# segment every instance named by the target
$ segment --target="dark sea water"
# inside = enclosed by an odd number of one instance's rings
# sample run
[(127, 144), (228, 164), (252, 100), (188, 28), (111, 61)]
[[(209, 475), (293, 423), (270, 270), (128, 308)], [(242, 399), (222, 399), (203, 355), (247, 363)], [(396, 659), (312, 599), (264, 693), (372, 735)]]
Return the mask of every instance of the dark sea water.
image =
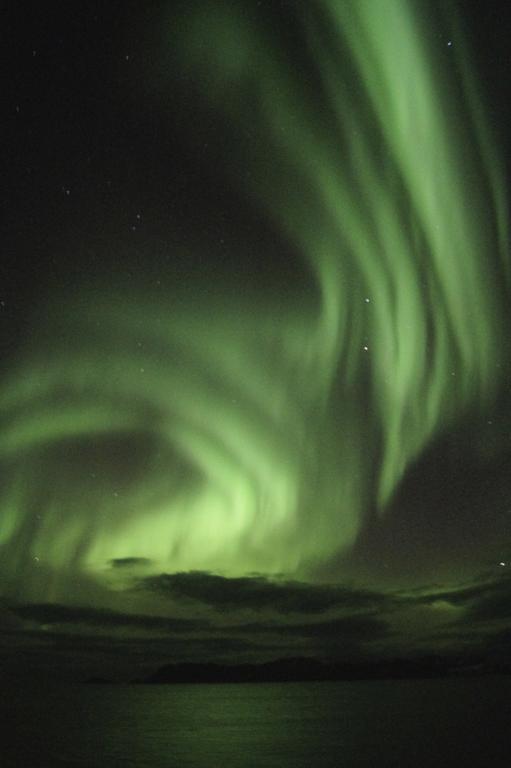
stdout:
[(32, 690), (11, 688), (2, 691), (1, 714), (3, 730), (0, 764), (4, 768), (44, 768), (51, 766), (166, 768), (320, 768), (444, 766), (511, 766), (511, 677), (473, 679), (246, 685), (108, 686), (85, 685)]

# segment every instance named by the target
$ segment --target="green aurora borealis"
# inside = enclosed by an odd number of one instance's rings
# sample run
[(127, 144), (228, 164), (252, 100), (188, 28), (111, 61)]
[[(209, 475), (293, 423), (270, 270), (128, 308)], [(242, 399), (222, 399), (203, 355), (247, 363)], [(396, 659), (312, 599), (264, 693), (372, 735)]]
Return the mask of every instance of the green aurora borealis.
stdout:
[[(144, 576), (202, 570), (232, 578), (252, 573), (306, 579), (325, 563), (349, 554), (367, 521), (384, 519), (409, 467), (430, 447), (469, 419), (485, 422), (509, 377), (508, 349), (504, 343), (508, 298), (507, 205), (502, 161), (485, 114), (484, 102), (456, 16), (436, 17), (428, 4), (399, 0), (325, 0), (295, 7), (285, 36), (271, 13), (252, 3), (188, 3), (158, 7), (158, 41), (135, 86), (153, 102), (171, 100), (170, 115), (184, 90), (193, 148), (208, 144), (223, 170), (217, 184), (264, 228), (266, 238), (245, 243), (232, 208), (235, 250), (224, 264), (206, 226), (166, 245), (145, 244), (156, 256), (113, 253), (81, 266), (77, 255), (70, 277), (34, 273), (35, 296), (0, 384), (1, 566), (7, 597), (47, 603), (73, 601), (81, 578), (111, 588), (113, 562), (140, 563)], [(257, 265), (259, 247), (266, 249), (260, 280)], [(201, 258), (209, 265), (202, 271), (185, 266)], [(134, 219), (133, 231), (149, 217), (145, 210)], [(72, 237), (65, 233), (60, 248), (69, 250)]]

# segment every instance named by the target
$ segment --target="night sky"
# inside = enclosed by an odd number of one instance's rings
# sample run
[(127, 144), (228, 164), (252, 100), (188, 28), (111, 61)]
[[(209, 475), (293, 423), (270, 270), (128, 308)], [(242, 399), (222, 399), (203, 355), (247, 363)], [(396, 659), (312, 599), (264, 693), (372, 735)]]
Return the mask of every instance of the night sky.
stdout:
[(2, 255), (0, 265), (0, 672), (77, 679), (94, 673), (129, 679), (171, 661), (264, 661), (288, 655), (347, 660), (439, 654), (479, 654), (511, 660), (511, 453), (509, 205), (510, 19), (493, 3), (450, 3), (403, 0), (270, 0), (77, 2), (4, 5), (1, 15), (4, 92)]

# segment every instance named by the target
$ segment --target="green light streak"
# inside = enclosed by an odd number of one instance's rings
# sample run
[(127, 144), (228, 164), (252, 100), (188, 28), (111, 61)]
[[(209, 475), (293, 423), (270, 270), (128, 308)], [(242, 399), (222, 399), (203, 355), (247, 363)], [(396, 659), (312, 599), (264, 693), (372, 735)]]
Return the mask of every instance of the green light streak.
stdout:
[[(334, 132), (325, 131), (323, 114), (304, 98), (304, 89), (290, 62), (261, 38), (255, 26), (232, 33), (232, 46), (249, 37), (245, 70), (233, 80), (224, 44), (221, 56), (209, 55), (208, 45), (217, 50), (200, 15), (193, 33), (201, 42), (199, 63), (218, 66), (207, 85), (222, 83), (231, 90), (225, 105), (230, 119), (242, 125), (254, 115), (238, 104), (260, 104), (262, 130), (274, 158), (275, 176), (270, 179), (256, 175), (251, 189), (295, 242), (316, 273), (323, 300), (316, 327), (319, 367), (324, 374), (322, 392), (326, 394), (340, 363), (346, 379), (357, 380), (365, 363), (361, 351), (367, 352), (384, 443), (378, 498), (384, 507), (409, 462), (435, 434), (474, 401), (489, 402), (498, 384), (500, 309), (496, 301), (499, 278), (494, 266), (506, 262), (505, 201), (501, 177), (465, 59), (456, 63), (464, 76), (458, 83), (454, 64), (436, 65), (441, 53), (416, 9), (420, 4), (391, 0), (379, 4), (366, 0), (355, 3), (320, 3), (332, 33), (328, 39), (313, 24), (308, 30), (308, 40), (337, 121)], [(370, 305), (362, 320), (361, 297), (370, 297)], [(196, 50), (185, 45), (185, 59), (191, 49), (192, 64), (197, 67)], [(340, 60), (339, 49), (350, 57), (349, 67)], [(355, 67), (356, 87), (346, 79)], [(214, 100), (218, 89), (214, 87), (207, 92)]]
[[(51, 313), (40, 339), (37, 332), (1, 390), (0, 458), (12, 482), (5, 485), (0, 543), (5, 545), (7, 567), (14, 574), (35, 557), (59, 568), (74, 566), (100, 571), (110, 558), (151, 557), (155, 570), (212, 569), (227, 573), (296, 571), (350, 547), (369, 508), (384, 510), (410, 462), (439, 434), (475, 405), (487, 406), (498, 389), (506, 362), (498, 342), (503, 323), (497, 288), (506, 259), (505, 199), (496, 157), (460, 43), (448, 64), (440, 64), (438, 43), (410, 0), (319, 2), (316, 16), (303, 21), (308, 48), (314, 62), (317, 87), (304, 86), (300, 73), (261, 24), (227, 5), (188, 14), (179, 32), (179, 65), (205, 86), (203, 96), (226, 115), (233, 136), (249, 128), (257, 135), (252, 158), (239, 156), (243, 189), (292, 242), (315, 276), (318, 300), (301, 303), (293, 296), (274, 303), (245, 287), (243, 301), (228, 288), (215, 300), (198, 285), (186, 301), (178, 296), (156, 301), (144, 288), (84, 289), (85, 301), (50, 297)], [(112, 470), (112, 456), (105, 456), (98, 477), (95, 446), (109, 436), (132, 445), (132, 469)], [(77, 446), (75, 459), (66, 463), (70, 443)], [(34, 505), (41, 513), (40, 525), (32, 520)]]

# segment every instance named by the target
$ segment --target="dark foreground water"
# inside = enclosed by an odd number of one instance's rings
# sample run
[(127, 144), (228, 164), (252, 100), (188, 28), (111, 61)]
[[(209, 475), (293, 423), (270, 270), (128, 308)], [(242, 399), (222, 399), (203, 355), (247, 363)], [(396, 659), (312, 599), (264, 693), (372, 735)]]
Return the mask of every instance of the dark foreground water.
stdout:
[(511, 764), (511, 677), (479, 679), (248, 685), (146, 686), (76, 686), (46, 690), (9, 689), (2, 691), (0, 712), (3, 732), (0, 759), (1, 767), (43, 768), (56, 766), (98, 768), (132, 767), (177, 768), (349, 768), (353, 766), (409, 768), (427, 766), (487, 766)]

